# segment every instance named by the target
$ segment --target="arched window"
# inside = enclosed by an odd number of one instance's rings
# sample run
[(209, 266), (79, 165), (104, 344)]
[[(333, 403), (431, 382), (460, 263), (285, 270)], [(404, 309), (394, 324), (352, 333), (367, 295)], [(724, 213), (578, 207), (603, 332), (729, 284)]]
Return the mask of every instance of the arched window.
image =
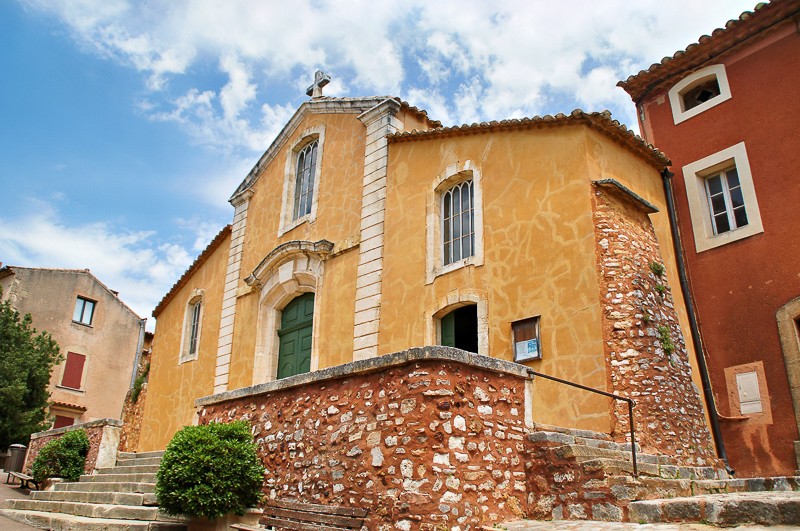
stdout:
[(474, 202), (473, 183), (471, 179), (451, 187), (442, 194), (442, 213), (443, 265), (447, 265), (475, 255)]
[(196, 289), (191, 294), (188, 301), (185, 313), (181, 349), (179, 361), (181, 363), (198, 359), (202, 322), (203, 306), (202, 302), (203, 300), (204, 290)]
[(313, 199), (314, 189), (314, 181), (316, 172), (318, 141), (315, 140), (303, 148), (297, 156), (294, 196), (294, 202), (293, 219), (295, 220), (306, 215), (310, 214)]

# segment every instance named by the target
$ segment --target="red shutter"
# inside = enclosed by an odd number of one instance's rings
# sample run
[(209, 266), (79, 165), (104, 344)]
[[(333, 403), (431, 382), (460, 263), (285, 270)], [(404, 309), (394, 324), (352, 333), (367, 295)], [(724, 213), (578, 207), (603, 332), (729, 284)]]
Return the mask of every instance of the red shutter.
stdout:
[(85, 359), (84, 355), (71, 352), (68, 352), (61, 385), (73, 389), (81, 389), (81, 384), (82, 376)]
[(73, 425), (75, 420), (74, 418), (57, 415), (56, 414), (53, 429), (69, 426)]

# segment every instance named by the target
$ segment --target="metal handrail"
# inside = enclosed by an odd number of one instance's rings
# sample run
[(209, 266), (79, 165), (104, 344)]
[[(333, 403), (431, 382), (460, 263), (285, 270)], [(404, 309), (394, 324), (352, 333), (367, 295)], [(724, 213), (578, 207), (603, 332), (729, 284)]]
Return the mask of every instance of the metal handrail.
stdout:
[(635, 428), (633, 418), (633, 408), (636, 404), (634, 400), (630, 398), (624, 397), (611, 393), (565, 380), (538, 372), (531, 369), (526, 370), (529, 375), (537, 376), (570, 386), (582, 389), (591, 392), (626, 402), (628, 404), (629, 420), (629, 430), (631, 442), (631, 450), (633, 469), (633, 476), (638, 478), (638, 472), (636, 452)]

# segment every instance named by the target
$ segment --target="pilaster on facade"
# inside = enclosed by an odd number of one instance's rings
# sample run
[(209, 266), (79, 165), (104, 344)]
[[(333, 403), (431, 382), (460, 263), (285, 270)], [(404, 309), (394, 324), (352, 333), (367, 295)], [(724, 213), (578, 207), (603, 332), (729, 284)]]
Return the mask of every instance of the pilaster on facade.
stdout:
[(360, 115), (359, 119), (366, 127), (366, 138), (362, 200), (359, 257), (356, 285), (353, 360), (362, 360), (377, 356), (378, 334), (380, 319), (381, 294), (383, 263), (385, 210), (388, 151), (387, 135), (403, 129), (403, 123), (396, 117), (401, 105), (393, 99), (387, 99)]
[(214, 388), (215, 393), (226, 391), (228, 387), (236, 307), (236, 300), (240, 274), (242, 253), (245, 234), (248, 208), (250, 199), (253, 195), (253, 191), (249, 189), (232, 197), (231, 202), (235, 209), (233, 218), (231, 240), (225, 280), (219, 332), (215, 373)]

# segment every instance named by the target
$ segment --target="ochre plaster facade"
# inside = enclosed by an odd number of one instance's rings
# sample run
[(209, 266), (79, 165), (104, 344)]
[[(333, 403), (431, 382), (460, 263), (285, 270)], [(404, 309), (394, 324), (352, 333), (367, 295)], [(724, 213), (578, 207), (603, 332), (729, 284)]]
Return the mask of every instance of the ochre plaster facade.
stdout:
[[(120, 419), (126, 394), (130, 388), (137, 350), (144, 335), (144, 321), (119, 299), (116, 293), (112, 292), (87, 270), (50, 269), (7, 266), (0, 270), (0, 283), (2, 294), (21, 315), (31, 314), (33, 326), (38, 330), (47, 332), (56, 340), (65, 359), (52, 370), (50, 384), (51, 399), (50, 415), (73, 419), (75, 424), (104, 419)], [(85, 356), (78, 389), (62, 385), (69, 352)], [(73, 315), (79, 297), (94, 302), (90, 323), (86, 324), (73, 321)]]
[[(454, 308), (474, 303), (478, 310), (478, 353), (513, 362), (512, 322), (540, 315), (543, 360), (525, 363), (532, 369), (607, 391), (619, 370), (611, 361), (612, 346), (607, 337), (608, 322), (597, 247), (602, 236), (595, 227), (596, 181), (611, 181), (652, 209), (636, 219), (647, 226), (666, 269), (665, 283), (678, 285), (660, 170), (670, 162), (603, 113), (583, 113), (444, 129), (416, 109), (394, 99), (318, 98), (302, 105), (231, 199), (236, 209), (230, 243), (217, 239), (158, 306), (158, 328), (139, 450), (164, 449), (173, 432), (192, 421), (192, 399), (275, 380), (277, 360), (277, 331), (281, 310), (298, 294), (315, 293), (311, 371), (440, 342), (439, 319)], [(617, 415), (608, 400), (540, 380), (532, 397), (530, 415), (537, 422), (602, 431), (624, 440), (626, 432), (616, 428)], [(431, 254), (440, 252), (437, 219), (441, 190), (470, 176), (476, 188), (476, 254), (464, 262), (444, 266)], [(311, 138), (320, 141), (315, 205), (308, 216), (294, 222), (284, 209), (295, 155)], [(184, 316), (191, 291), (199, 289), (225, 303), (205, 309), (199, 360), (178, 365)], [(684, 383), (695, 423), (703, 428), (703, 404), (686, 370)], [(686, 328), (686, 314), (679, 290), (673, 290), (670, 318), (678, 332)], [(708, 434), (701, 429), (702, 449), (686, 459), (710, 455)], [(640, 399), (643, 419), (655, 394), (650, 389)], [(691, 344), (680, 351), (687, 368), (695, 356)], [(222, 347), (227, 328), (232, 329), (231, 353)], [(652, 450), (670, 451), (652, 436)], [(658, 355), (643, 348), (642, 357)]]

